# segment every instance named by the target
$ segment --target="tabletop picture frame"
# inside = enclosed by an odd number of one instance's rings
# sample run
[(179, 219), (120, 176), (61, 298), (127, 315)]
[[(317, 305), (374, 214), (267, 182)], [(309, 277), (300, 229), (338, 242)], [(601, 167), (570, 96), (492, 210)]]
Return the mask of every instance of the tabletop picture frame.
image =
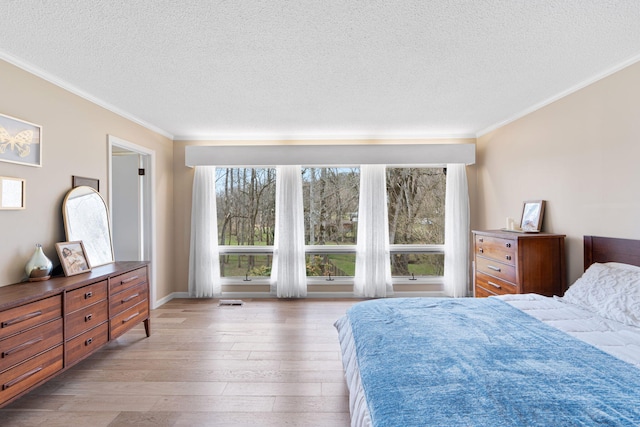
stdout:
[(522, 211), (520, 226), (521, 230), (525, 232), (540, 232), (542, 228), (542, 224), (545, 207), (545, 200), (530, 200), (528, 201), (524, 201)]
[(64, 242), (56, 243), (56, 248), (65, 276), (70, 276), (91, 271), (91, 266), (86, 254), (82, 241), (75, 241), (71, 242)]

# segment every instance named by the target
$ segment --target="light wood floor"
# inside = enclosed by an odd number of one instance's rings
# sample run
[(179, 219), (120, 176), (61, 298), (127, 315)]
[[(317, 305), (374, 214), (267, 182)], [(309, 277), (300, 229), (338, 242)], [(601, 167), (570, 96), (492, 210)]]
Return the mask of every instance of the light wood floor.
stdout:
[(1, 426), (93, 427), (108, 426), (265, 426), (325, 426), (332, 427), (349, 426), (348, 396), (343, 374), (336, 331), (332, 324), (357, 300), (245, 300), (245, 305), (236, 307), (218, 306), (218, 300), (175, 299), (152, 312), (152, 335), (147, 339), (140, 325), (79, 364), (11, 404), (0, 410)]

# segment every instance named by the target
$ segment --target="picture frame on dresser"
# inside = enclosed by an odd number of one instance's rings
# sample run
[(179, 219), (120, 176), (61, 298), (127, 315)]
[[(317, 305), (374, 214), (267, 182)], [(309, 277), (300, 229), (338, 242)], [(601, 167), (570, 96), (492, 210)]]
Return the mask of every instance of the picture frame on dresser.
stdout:
[(91, 271), (91, 265), (86, 255), (86, 252), (82, 241), (75, 241), (73, 242), (66, 242), (56, 243), (56, 248), (65, 276), (70, 276)]
[(542, 228), (542, 223), (545, 207), (545, 200), (532, 200), (523, 202), (523, 205), (520, 226), (521, 230), (525, 232), (540, 232)]

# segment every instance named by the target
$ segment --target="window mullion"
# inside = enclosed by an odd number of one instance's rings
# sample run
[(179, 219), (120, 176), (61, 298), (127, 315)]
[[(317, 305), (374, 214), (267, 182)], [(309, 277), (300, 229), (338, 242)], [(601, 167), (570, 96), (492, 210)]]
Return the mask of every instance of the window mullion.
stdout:
[(428, 244), (424, 245), (410, 244), (394, 244), (390, 246), (390, 252), (393, 253), (444, 253), (446, 247), (442, 244)]

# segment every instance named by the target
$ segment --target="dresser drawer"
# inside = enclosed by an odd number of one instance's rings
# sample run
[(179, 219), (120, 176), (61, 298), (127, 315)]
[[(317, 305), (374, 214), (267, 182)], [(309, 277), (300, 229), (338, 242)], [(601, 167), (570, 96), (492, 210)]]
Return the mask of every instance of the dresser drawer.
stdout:
[(65, 300), (65, 313), (67, 314), (99, 301), (107, 298), (107, 281), (105, 280), (94, 284), (82, 287), (66, 293)]
[(476, 285), (475, 288), (475, 295), (473, 295), (477, 298), (484, 298), (492, 296), (494, 296), (499, 295), (493, 292)]
[(68, 367), (82, 359), (89, 354), (103, 346), (108, 342), (108, 323), (104, 321), (104, 323), (66, 342), (65, 347), (65, 366)]
[(480, 255), (484, 257), (491, 258), (511, 265), (515, 265), (516, 255), (516, 241), (514, 240), (488, 236), (480, 235), (482, 236), (476, 236), (475, 245), (476, 255)]
[(141, 283), (133, 287), (127, 289), (110, 297), (110, 315), (112, 317), (120, 313), (147, 299), (148, 287), (146, 283)]
[(110, 338), (113, 339), (119, 336), (137, 324), (148, 318), (148, 302), (145, 300), (133, 307), (111, 318), (110, 323)]
[(476, 267), (477, 271), (508, 281), (512, 282), (516, 282), (516, 277), (515, 266), (511, 265), (504, 264), (493, 260), (482, 257), (476, 256)]
[(123, 291), (123, 290), (137, 285), (143, 283), (147, 283), (147, 271), (146, 267), (144, 267), (121, 275), (115, 276), (110, 279), (110, 290), (111, 294)]
[(63, 366), (63, 347), (60, 345), (40, 355), (26, 361), (4, 372), (0, 373), (0, 402), (4, 402), (28, 389), (32, 386), (61, 370)]
[(484, 274), (476, 271), (476, 280), (475, 284), (476, 292), (476, 296), (478, 296), (478, 290), (480, 289), (482, 293), (487, 293), (492, 295), (496, 295), (511, 294), (517, 293), (517, 287), (513, 284)]
[(108, 320), (108, 303), (106, 299), (100, 302), (76, 311), (66, 316), (65, 317), (65, 325), (66, 329), (65, 338), (67, 340), (96, 326)]
[(0, 372), (37, 354), (62, 343), (63, 339), (63, 333), (62, 318), (57, 319), (30, 329), (24, 332), (10, 337), (0, 341)]
[(58, 295), (0, 312), (0, 338), (2, 338), (18, 333), (27, 329), (54, 319), (62, 317), (62, 298), (59, 294)]

